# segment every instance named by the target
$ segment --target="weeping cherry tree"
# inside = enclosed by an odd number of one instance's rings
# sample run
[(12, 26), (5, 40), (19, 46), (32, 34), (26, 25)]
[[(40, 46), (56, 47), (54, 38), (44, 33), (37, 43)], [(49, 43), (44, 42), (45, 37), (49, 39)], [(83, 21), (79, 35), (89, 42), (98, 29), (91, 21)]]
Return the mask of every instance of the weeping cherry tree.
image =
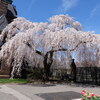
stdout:
[[(84, 32), (82, 31), (82, 27), (80, 23), (74, 20), (70, 16), (66, 15), (57, 15), (52, 17), (51, 17), (48, 22), (42, 23), (34, 23), (30, 22), (23, 18), (20, 18), (20, 17), (16, 19), (4, 29), (0, 36), (0, 46), (1, 44), (0, 56), (1, 66), (7, 66), (12, 68), (11, 73), (11, 78), (13, 78), (16, 76), (21, 76), (22, 66), (24, 58), (27, 58), (31, 63), (33, 60), (33, 56), (37, 56), (34, 54), (37, 54), (43, 57), (44, 71), (47, 80), (49, 79), (50, 69), (53, 62), (54, 57), (54, 53), (60, 51), (65, 51), (70, 53), (75, 50), (79, 50), (78, 49), (80, 46), (85, 44), (88, 47), (92, 47), (96, 49), (99, 49), (98, 51), (98, 55), (100, 55), (100, 39), (100, 35), (93, 34), (92, 32)], [(69, 61), (71, 58), (71, 56), (69, 56)], [(5, 59), (5, 65), (3, 62)], [(95, 47), (96, 44), (96, 48)]]

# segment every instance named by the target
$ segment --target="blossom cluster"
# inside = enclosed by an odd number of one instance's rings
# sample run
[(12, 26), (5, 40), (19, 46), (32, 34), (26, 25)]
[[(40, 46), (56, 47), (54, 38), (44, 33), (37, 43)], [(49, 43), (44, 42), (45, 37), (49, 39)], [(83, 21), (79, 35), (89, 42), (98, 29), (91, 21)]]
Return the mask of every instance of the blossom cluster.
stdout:
[(82, 90), (81, 95), (82, 93), (82, 97), (81, 100), (100, 100), (100, 95), (95, 95), (97, 94), (90, 93), (84, 90)]

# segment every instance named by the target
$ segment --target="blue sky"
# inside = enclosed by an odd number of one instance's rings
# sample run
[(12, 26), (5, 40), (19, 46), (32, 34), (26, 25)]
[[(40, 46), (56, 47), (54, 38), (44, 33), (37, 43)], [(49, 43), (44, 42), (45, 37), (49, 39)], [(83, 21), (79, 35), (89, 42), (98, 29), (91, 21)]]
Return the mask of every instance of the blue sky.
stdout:
[(100, 34), (100, 0), (12, 0), (14, 1), (13, 3), (16, 7), (18, 12), (18, 16), (21, 17), (23, 17), (33, 22), (46, 22), (51, 16), (61, 14), (67, 14), (74, 18), (74, 19), (78, 21), (82, 24), (83, 28), (83, 31), (95, 31), (95, 33)]

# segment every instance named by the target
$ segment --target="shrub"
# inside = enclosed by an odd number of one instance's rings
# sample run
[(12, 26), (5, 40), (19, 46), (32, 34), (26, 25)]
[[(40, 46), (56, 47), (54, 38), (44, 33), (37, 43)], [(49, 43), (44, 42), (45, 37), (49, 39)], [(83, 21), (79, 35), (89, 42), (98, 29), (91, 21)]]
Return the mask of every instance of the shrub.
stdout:
[(42, 69), (34, 69), (28, 74), (28, 78), (37, 80), (41, 80), (43, 76), (43, 72)]

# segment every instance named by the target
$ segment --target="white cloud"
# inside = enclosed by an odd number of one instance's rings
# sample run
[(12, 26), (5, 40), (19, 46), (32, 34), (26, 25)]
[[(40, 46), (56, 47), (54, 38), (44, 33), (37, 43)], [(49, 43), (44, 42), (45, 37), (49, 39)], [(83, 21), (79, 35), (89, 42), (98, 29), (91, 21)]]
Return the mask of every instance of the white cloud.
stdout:
[(60, 11), (65, 12), (74, 7), (77, 5), (79, 0), (62, 0), (62, 5), (60, 9)]
[(92, 10), (90, 15), (91, 17), (95, 15), (98, 10), (100, 10), (100, 4), (98, 5), (96, 5)]
[(27, 11), (30, 11), (32, 8), (36, 0), (31, 0), (31, 1), (27, 9)]

